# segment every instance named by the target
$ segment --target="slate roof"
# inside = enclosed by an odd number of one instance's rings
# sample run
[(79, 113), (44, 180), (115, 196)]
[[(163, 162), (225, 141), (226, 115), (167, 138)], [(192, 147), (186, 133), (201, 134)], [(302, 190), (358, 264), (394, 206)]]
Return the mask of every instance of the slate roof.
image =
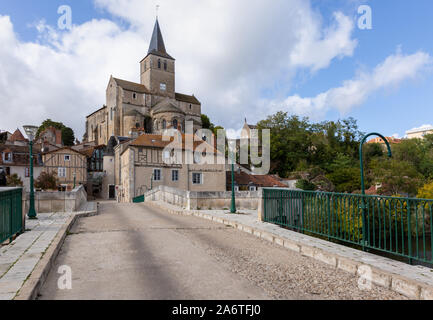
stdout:
[(140, 93), (150, 94), (150, 92), (144, 85), (137, 83), (124, 80), (116, 78), (112, 78), (116, 81), (117, 85), (124, 89), (135, 92)]
[(166, 50), (161, 30), (159, 25), (158, 18), (155, 23), (155, 24), (150, 44), (148, 52), (148, 55), (153, 54), (162, 57), (174, 60), (174, 58), (169, 55)]
[(177, 101), (180, 101), (189, 103), (199, 105), (201, 105), (201, 102), (193, 95), (188, 95), (177, 93), (175, 93), (175, 97)]
[(169, 100), (166, 99), (157, 104), (152, 110), (152, 111), (154, 115), (157, 114), (169, 112), (185, 114), (184, 112)]

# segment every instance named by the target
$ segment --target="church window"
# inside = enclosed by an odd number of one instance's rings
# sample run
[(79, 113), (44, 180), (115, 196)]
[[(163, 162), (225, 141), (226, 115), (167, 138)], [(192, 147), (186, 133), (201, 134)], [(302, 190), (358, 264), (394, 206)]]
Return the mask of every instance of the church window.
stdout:
[(165, 130), (167, 125), (165, 118), (162, 122), (162, 129)]
[(173, 120), (173, 127), (174, 129), (178, 129), (178, 122), (175, 118), (175, 120)]
[(162, 60), (158, 59), (158, 69), (161, 69), (161, 61)]
[(162, 91), (166, 91), (166, 84), (164, 83), (160, 83), (160, 90)]
[(167, 61), (164, 61), (164, 70), (167, 71)]
[(192, 104), (190, 104), (189, 107), (190, 111), (192, 108)]

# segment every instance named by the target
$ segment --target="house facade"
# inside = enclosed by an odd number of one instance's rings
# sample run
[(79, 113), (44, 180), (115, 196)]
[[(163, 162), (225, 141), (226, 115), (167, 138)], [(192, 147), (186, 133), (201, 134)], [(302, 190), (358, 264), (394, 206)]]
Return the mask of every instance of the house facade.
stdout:
[(75, 182), (75, 186), (82, 185), (86, 185), (87, 181), (87, 158), (85, 154), (67, 147), (65, 147), (42, 154), (43, 167), (43, 171), (50, 174), (55, 173), (59, 181), (60, 186), (67, 190), (71, 190)]
[[(225, 164), (218, 164), (218, 157), (221, 157), (215, 149), (202, 140), (194, 141), (192, 149), (188, 148), (183, 134), (182, 146), (178, 148), (166, 149), (174, 141), (163, 141), (162, 135), (142, 135), (136, 139), (116, 147), (115, 162), (119, 164), (115, 170), (116, 181), (121, 184), (120, 197), (121, 201), (130, 202), (135, 197), (143, 194), (147, 191), (159, 186), (165, 186), (187, 191), (210, 192), (225, 191), (226, 179)], [(192, 161), (187, 161), (188, 157)]]
[[(25, 191), (29, 192), (30, 178), (30, 161), (29, 142), (24, 137), (18, 128), (3, 144), (0, 144), (0, 170), (7, 176), (17, 175), (23, 183), (23, 187)], [(43, 166), (40, 145), (34, 145), (33, 150), (33, 159), (34, 177), (37, 178), (43, 170)]]

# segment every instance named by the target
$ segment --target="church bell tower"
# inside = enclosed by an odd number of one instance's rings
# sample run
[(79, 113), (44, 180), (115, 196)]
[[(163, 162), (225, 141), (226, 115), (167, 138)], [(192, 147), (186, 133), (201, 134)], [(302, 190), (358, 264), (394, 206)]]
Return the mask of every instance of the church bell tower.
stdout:
[(147, 56), (140, 62), (141, 73), (141, 83), (153, 94), (164, 97), (175, 98), (175, 59), (167, 53), (161, 31), (158, 20), (157, 18), (156, 20)]

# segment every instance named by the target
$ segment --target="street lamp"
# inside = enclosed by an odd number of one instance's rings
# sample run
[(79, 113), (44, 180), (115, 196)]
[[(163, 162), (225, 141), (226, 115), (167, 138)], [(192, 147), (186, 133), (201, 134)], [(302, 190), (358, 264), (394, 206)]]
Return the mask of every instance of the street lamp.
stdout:
[(236, 150), (236, 140), (231, 140), (229, 143), (229, 151), (231, 154), (231, 158), (232, 162), (231, 167), (231, 206), (230, 212), (231, 214), (235, 214), (237, 212), (236, 208), (235, 189), (235, 179), (234, 168), (235, 158), (236, 158), (234, 150)]
[(152, 173), (151, 176), (150, 187), (150, 191), (154, 190), (153, 189), (153, 185), (154, 173)]
[(365, 251), (365, 246), (368, 245), (368, 240), (366, 236), (366, 232), (365, 228), (366, 224), (366, 216), (365, 193), (364, 171), (363, 158), (363, 146), (367, 139), (371, 136), (379, 136), (385, 143), (387, 147), (388, 151), (388, 157), (390, 158), (392, 157), (392, 153), (391, 148), (387, 139), (382, 135), (378, 133), (370, 133), (370, 134), (365, 135), (360, 144), (359, 153), (360, 158), (361, 180), (362, 201), (361, 210), (362, 208), (363, 227), (362, 225), (363, 231), (363, 237), (364, 239), (363, 244), (363, 248)]
[(30, 201), (28, 215), (29, 219), (37, 219), (37, 216), (35, 208), (34, 188), (33, 167), (33, 142), (36, 136), (39, 127), (28, 125), (23, 127), (28, 138), (29, 139), (30, 157)]

